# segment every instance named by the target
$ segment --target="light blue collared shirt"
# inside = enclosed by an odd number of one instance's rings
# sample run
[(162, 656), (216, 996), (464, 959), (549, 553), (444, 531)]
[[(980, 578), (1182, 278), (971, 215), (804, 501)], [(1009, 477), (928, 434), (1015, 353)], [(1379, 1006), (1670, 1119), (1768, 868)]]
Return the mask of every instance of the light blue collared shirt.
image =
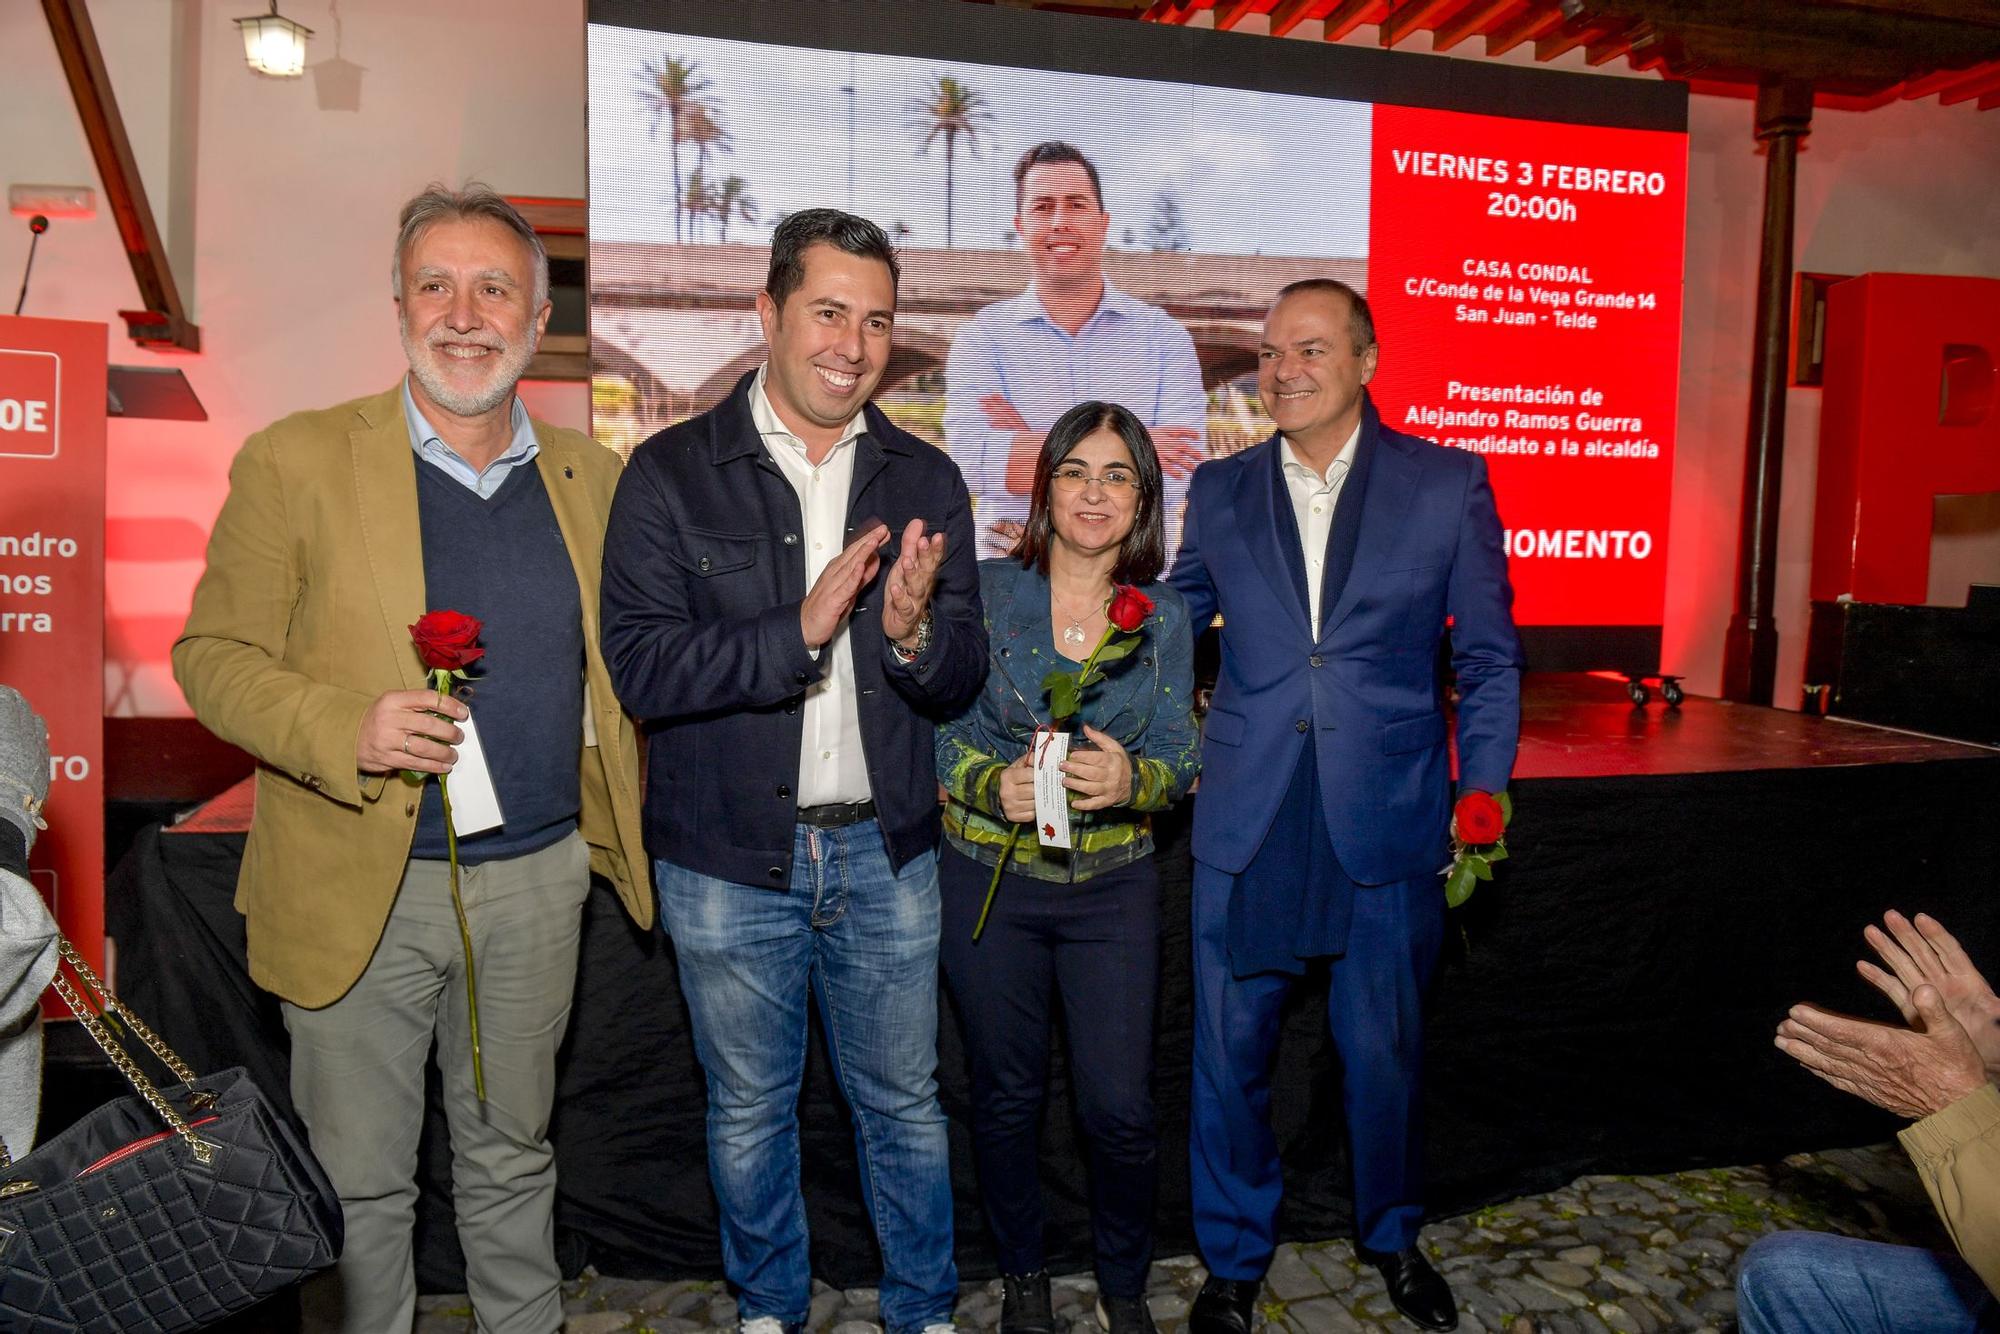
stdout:
[[(992, 523), (1002, 520), (1026, 521), (1029, 497), (1008, 492), (1005, 482), (1012, 432), (992, 425), (981, 400), (996, 394), (1009, 401), (1034, 432), (1046, 432), (1062, 414), (1084, 400), (1115, 402), (1131, 411), (1149, 428), (1176, 426), (1195, 428), (1206, 446), (1207, 403), (1193, 338), (1181, 324), (1165, 312), (1106, 283), (1098, 308), (1074, 336), (1050, 320), (1034, 287), (981, 309), (957, 332), (947, 360), (947, 405), (942, 424), (946, 441), (974, 499), (982, 554), (999, 554), (987, 537)], [(1185, 479), (1169, 479), (1166, 498), (1172, 551), (1186, 488)]]
[(447, 475), (485, 499), (490, 499), (516, 468), (533, 461), (539, 451), (539, 445), (529, 413), (518, 396), (513, 397), (511, 413), (512, 440), (506, 452), (480, 472), (443, 441), (417, 407), (406, 375), (402, 390), (404, 411), (413, 449), (419, 458), (436, 466)]

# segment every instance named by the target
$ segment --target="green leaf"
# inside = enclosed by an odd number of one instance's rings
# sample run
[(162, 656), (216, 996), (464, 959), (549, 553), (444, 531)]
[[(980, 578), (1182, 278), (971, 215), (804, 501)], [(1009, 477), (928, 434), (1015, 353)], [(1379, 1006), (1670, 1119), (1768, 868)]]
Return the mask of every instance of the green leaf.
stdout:
[(1124, 658), (1133, 652), (1141, 641), (1140, 636), (1134, 635), (1114, 640), (1101, 648), (1096, 655), (1099, 665)]
[(1496, 795), (1496, 800), (1501, 811), (1504, 822), (1511, 824), (1513, 817), (1513, 804), (1509, 793), (1504, 789)]
[(1448, 907), (1459, 907), (1470, 898), (1476, 881), (1474, 873), (1466, 862), (1462, 861), (1454, 865), (1447, 877), (1445, 887), (1445, 898)]
[(1094, 668), (1077, 679), (1078, 690), (1097, 684), (1104, 679), (1104, 673)]
[(1470, 867), (1477, 878), (1483, 881), (1492, 881), (1493, 875), (1488, 858), (1480, 854), (1469, 854), (1464, 860), (1464, 864)]
[(1080, 704), (1080, 691), (1074, 678), (1065, 673), (1058, 676), (1049, 687), (1051, 718), (1058, 720), (1076, 715)]
[(1503, 840), (1492, 845), (1483, 853), (1484, 859), (1489, 863), (1505, 860), (1509, 855)]
[(1060, 680), (1073, 678), (1073, 673), (1065, 669), (1055, 668), (1045, 675), (1041, 682), (1041, 689), (1046, 694), (1052, 694)]

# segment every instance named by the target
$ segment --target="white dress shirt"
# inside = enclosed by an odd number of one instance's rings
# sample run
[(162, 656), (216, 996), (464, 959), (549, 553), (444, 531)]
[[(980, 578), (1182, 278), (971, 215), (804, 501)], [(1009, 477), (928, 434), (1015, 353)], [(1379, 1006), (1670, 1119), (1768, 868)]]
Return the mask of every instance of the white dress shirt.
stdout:
[(1341, 491), (1356, 454), (1360, 429), (1358, 424), (1323, 475), (1299, 459), (1288, 438), (1280, 437), (1281, 462), (1301, 541), (1307, 579), (1310, 621), (1314, 639), (1319, 638), (1323, 569), (1330, 530)]
[[(843, 620), (831, 641), (816, 652), (826, 669), (821, 680), (806, 688), (796, 801), (801, 807), (866, 801), (872, 799), (860, 725), (849, 621)], [(803, 522), (802, 540), (806, 562), (806, 584), (809, 589), (845, 544), (845, 520), (852, 480), (856, 438), (865, 430), (864, 417), (857, 411), (826, 458), (816, 466), (808, 461), (806, 443), (786, 427), (773, 409), (765, 390), (766, 369), (759, 370), (750, 392), (751, 414), (765, 447), (798, 496)]]

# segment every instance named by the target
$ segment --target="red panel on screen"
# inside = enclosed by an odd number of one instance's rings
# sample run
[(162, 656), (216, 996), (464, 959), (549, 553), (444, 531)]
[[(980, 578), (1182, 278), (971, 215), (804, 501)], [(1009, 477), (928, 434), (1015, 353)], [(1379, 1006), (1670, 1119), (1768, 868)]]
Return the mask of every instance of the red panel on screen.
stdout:
[(1506, 528), (1520, 624), (1531, 626), (1658, 626), (1663, 610), (1681, 315), (1686, 139), (1680, 134), (1537, 122), (1397, 106), (1377, 106), (1374, 119), (1369, 294), (1383, 348), (1373, 393), (1387, 425), (1485, 455)]

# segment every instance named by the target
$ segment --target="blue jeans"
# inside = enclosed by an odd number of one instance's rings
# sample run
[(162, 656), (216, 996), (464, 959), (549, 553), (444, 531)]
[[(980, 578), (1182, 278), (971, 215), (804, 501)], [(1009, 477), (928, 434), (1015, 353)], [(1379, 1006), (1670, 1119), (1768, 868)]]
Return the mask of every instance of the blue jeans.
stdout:
[(1977, 1275), (1957, 1255), (1820, 1233), (1786, 1231), (1761, 1238), (1745, 1253), (1736, 1283), (1740, 1334), (1941, 1334), (2000, 1329), (2000, 1308)]
[(805, 1321), (811, 1298), (806, 1216), (800, 1190), (800, 1146), (796, 1111), (806, 1050), (808, 994), (819, 1009), (836, 1078), (853, 1111), (863, 1193), (882, 1253), (881, 1314), (888, 1334), (908, 1334), (951, 1319), (957, 1291), (946, 1119), (936, 1098), (937, 961), (940, 913), (935, 853), (926, 853), (894, 872), (877, 823), (869, 821), (837, 829), (796, 828), (791, 884), (785, 891), (728, 882), (657, 860), (656, 877), (664, 927), (671, 936), (708, 1091), (707, 1133), (711, 1179), (720, 1205), (725, 1272), (739, 1290), (739, 1317)]

